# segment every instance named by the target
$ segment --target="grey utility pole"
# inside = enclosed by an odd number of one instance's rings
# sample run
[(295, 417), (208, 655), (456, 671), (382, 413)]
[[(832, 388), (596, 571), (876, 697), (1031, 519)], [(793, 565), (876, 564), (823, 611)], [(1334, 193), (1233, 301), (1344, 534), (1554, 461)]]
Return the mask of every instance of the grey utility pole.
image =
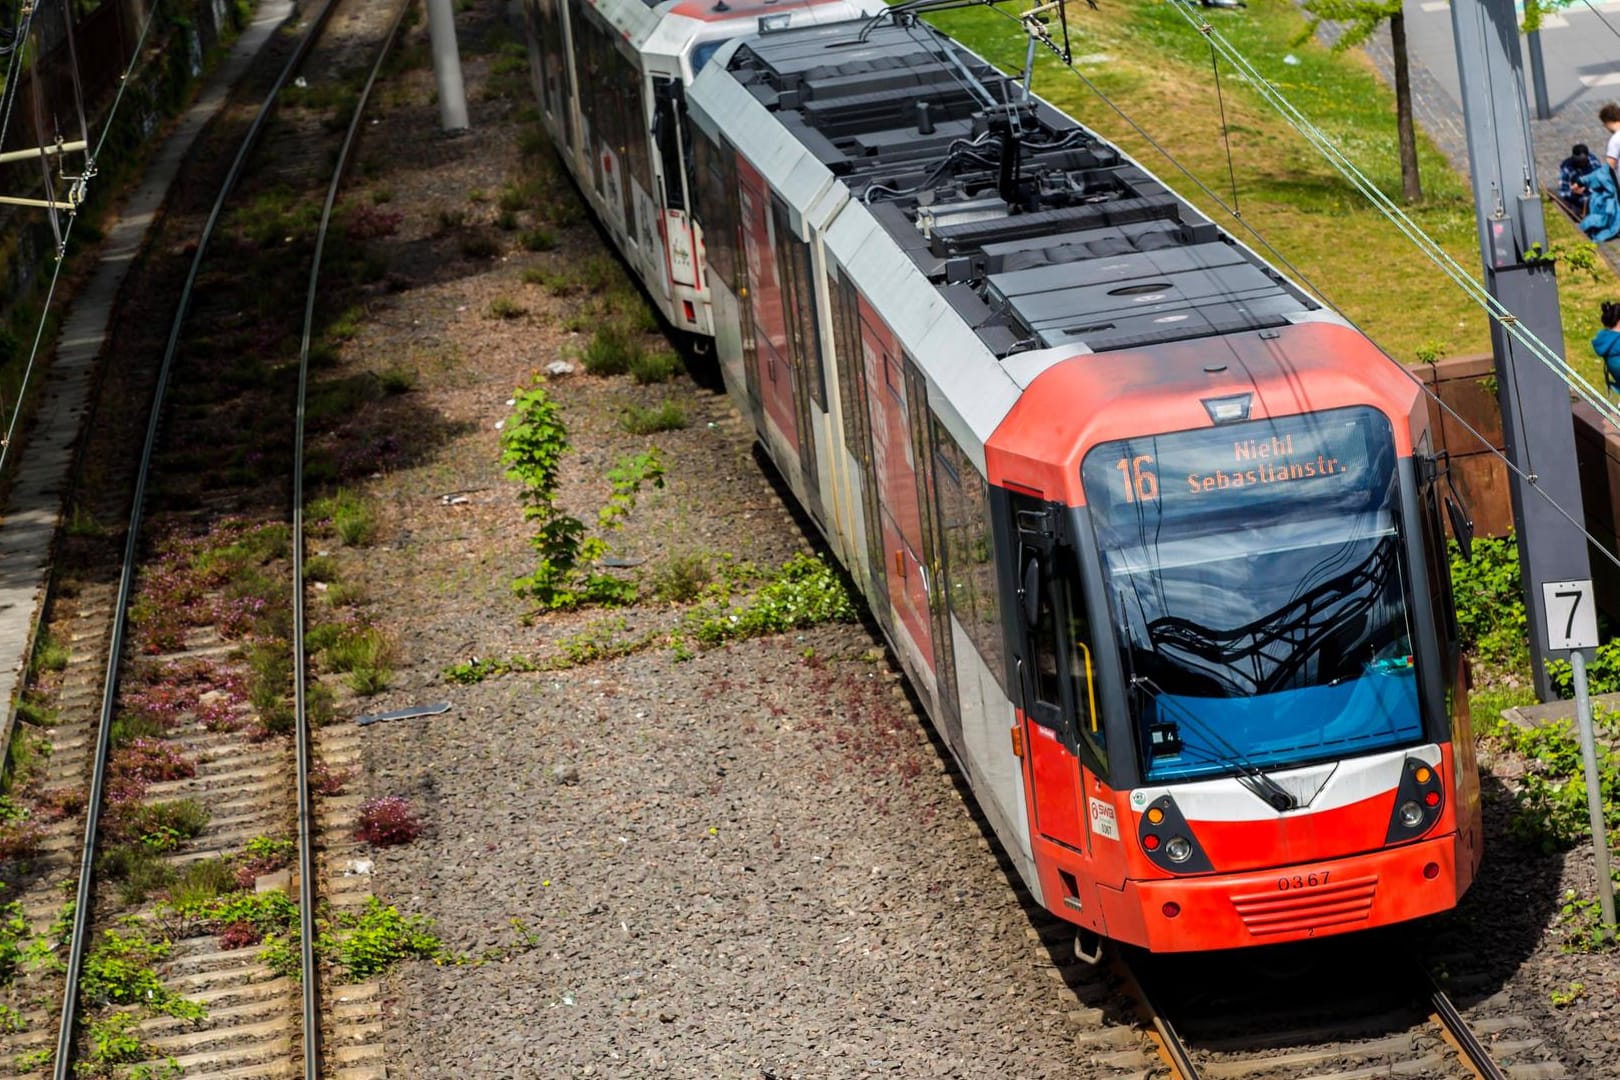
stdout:
[(451, 0), (426, 0), (430, 40), (438, 95), (442, 129), (446, 132), (466, 131), (469, 126), (465, 90), (456, 37)]
[[(1556, 280), (1550, 263), (1526, 263), (1526, 252), (1547, 241), (1527, 115), (1524, 74), (1514, 0), (1452, 0), (1451, 8), (1486, 288), (1522, 325), (1562, 357), (1563, 343)], [(1512, 476), (1510, 486), (1529, 629), (1535, 689), (1543, 701), (1553, 698), (1547, 672), (1548, 614), (1542, 584), (1581, 581), (1591, 578), (1585, 537), (1547, 498), (1576, 522), (1585, 521), (1577, 471), (1568, 385), (1493, 321), (1492, 340), (1507, 456), (1524, 477)]]

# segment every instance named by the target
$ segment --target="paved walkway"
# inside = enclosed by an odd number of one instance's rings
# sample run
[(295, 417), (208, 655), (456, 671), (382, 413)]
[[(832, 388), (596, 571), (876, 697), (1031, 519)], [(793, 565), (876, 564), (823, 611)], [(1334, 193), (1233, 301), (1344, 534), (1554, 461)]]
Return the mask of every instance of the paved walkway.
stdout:
[(51, 563), (54, 537), (61, 522), (75, 446), (88, 402), (95, 361), (105, 347), (107, 328), (117, 293), (185, 157), (198, 135), (225, 103), (230, 88), (243, 76), (256, 55), (293, 11), (292, 0), (264, 0), (252, 22), (149, 163), (143, 182), (130, 196), (120, 217), (107, 233), (96, 272), (72, 304), (60, 332), (55, 361), (34, 376), (44, 395), (34, 431), (19, 449), (23, 458), (0, 527), (0, 701), (5, 703), (0, 729), (0, 748), (8, 745), (15, 717), (15, 701), (32, 648)]
[[(1469, 175), (1469, 160), (1463, 115), (1455, 99), (1418, 57), (1409, 56), (1415, 120), (1463, 176)], [(1560, 164), (1575, 143), (1585, 143), (1596, 154), (1601, 154), (1608, 135), (1597, 119), (1595, 106), (1582, 102), (1555, 113), (1548, 121), (1530, 120), (1538, 183), (1556, 189)], [(1393, 59), (1386, 25), (1363, 48), (1387, 84), (1394, 86)], [(1527, 106), (1533, 115), (1533, 103)]]

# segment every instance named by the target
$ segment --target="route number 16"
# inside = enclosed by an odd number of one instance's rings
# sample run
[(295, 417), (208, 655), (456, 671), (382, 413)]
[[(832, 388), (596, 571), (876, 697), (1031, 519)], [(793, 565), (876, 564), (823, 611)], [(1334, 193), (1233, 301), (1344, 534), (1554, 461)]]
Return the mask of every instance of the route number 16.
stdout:
[(1130, 459), (1122, 457), (1116, 461), (1116, 468), (1121, 472), (1124, 486), (1126, 502), (1151, 501), (1158, 497), (1159, 487), (1156, 475), (1152, 470), (1146, 467), (1155, 461), (1152, 455), (1140, 455)]

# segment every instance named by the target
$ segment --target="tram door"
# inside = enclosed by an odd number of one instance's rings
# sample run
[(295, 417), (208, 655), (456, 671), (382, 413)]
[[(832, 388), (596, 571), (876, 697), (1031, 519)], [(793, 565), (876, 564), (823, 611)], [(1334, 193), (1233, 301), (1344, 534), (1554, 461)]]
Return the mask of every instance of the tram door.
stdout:
[(1077, 746), (1080, 728), (1095, 726), (1096, 713), (1090, 687), (1089, 656), (1075, 628), (1083, 624), (1084, 608), (1072, 583), (1074, 562), (1060, 543), (1058, 514), (1038, 497), (1015, 492), (1011, 496), (1018, 574), (1021, 628), (1017, 662), (1025, 713), (1024, 734), (1037, 827), (1042, 836), (1081, 854), (1089, 852), (1090, 839)]

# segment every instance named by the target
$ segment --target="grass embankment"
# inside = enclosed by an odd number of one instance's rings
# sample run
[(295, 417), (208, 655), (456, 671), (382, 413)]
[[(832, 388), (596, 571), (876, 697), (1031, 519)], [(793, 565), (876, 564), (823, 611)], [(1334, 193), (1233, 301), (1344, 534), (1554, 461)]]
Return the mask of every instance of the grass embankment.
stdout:
[[(1092, 129), (1114, 141), (1216, 221), (1275, 262), (1284, 257), (1323, 296), (1401, 362), (1489, 352), (1489, 326), (1485, 315), (1223, 61), (1220, 67), (1225, 129), (1207, 42), (1172, 4), (1153, 0), (1112, 0), (1097, 11), (1071, 4), (1069, 14), (1074, 62), (1107, 101), (1049, 55), (1038, 58), (1033, 89)], [(1335, 53), (1313, 40), (1300, 40), (1307, 23), (1288, 0), (1252, 0), (1246, 10), (1200, 13), (1230, 42), (1387, 195), (1399, 203), (1401, 186), (1393, 93), (1359, 52)], [(1471, 190), (1426, 137), (1419, 138), (1424, 199), (1405, 212), (1476, 280), (1481, 274)], [(1566, 354), (1599, 387), (1602, 374), (1587, 342), (1597, 328), (1597, 303), (1620, 292), (1607, 274), (1602, 282), (1560, 267)], [(1006, 14), (977, 8), (938, 16), (937, 24), (1007, 71), (1022, 68), (1027, 39)], [(1585, 243), (1578, 231), (1550, 207), (1547, 226), (1553, 243)], [(1194, 186), (1182, 168), (1231, 205), (1234, 183), (1241, 221)], [(1134, 122), (1176, 159), (1172, 162), (1132, 127)]]

